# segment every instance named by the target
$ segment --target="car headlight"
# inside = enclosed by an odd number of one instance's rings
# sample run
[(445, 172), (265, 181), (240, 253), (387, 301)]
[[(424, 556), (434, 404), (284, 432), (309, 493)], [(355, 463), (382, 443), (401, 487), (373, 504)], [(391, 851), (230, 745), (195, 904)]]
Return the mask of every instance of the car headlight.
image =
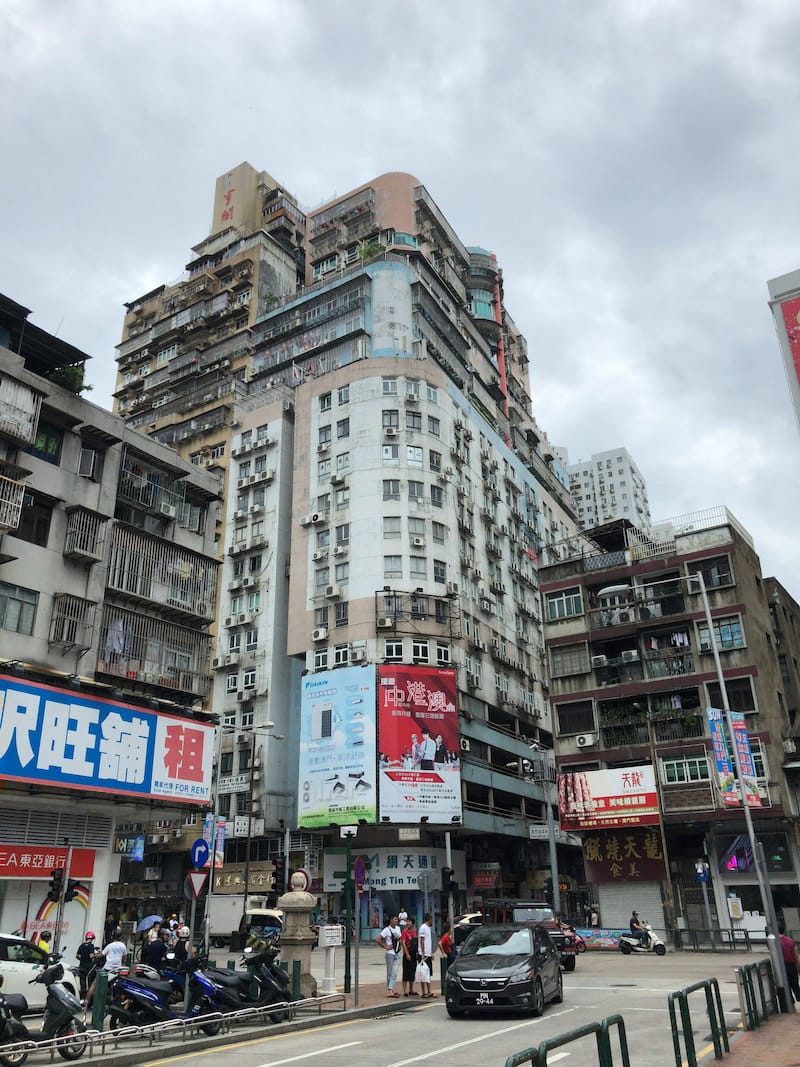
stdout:
[(534, 975), (534, 970), (528, 965), (513, 972), (509, 977), (508, 981), (513, 984), (531, 981)]

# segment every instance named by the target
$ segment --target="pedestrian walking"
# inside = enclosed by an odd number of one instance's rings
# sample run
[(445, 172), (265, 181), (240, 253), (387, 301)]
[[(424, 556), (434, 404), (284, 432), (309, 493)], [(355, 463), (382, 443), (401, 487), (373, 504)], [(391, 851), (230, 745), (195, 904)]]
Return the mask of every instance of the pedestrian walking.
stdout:
[(418, 979), (422, 986), (422, 998), (434, 999), (437, 995), (432, 992), (430, 983), (432, 971), (433, 942), (432, 919), (432, 914), (429, 912), (424, 915), (424, 920), (419, 929), (418, 935), (419, 941), (419, 961), (427, 966), (427, 981), (422, 978)]
[(448, 967), (455, 961), (456, 954), (450, 933), (450, 924), (446, 923), (439, 939), (438, 946), (444, 958), (446, 959)]
[(90, 980), (96, 967), (94, 956), (97, 952), (97, 947), (95, 943), (95, 934), (91, 931), (87, 931), (84, 942), (79, 947), (76, 954), (78, 962), (78, 971), (81, 1001), (85, 1001)]
[(420, 994), (414, 991), (415, 976), (418, 959), (418, 936), (413, 916), (406, 919), (406, 924), (402, 931), (401, 938), (402, 960), (402, 983), (404, 996), (416, 996)]
[(800, 981), (798, 973), (798, 967), (800, 960), (796, 943), (792, 938), (787, 935), (785, 924), (779, 923), (779, 938), (790, 991), (793, 1003), (800, 1001)]
[(398, 917), (395, 915), (390, 918), (389, 923), (381, 932), (378, 940), (385, 953), (387, 984), (387, 997), (397, 998), (401, 995), (394, 990), (398, 963), (400, 958), (401, 932), (398, 922)]

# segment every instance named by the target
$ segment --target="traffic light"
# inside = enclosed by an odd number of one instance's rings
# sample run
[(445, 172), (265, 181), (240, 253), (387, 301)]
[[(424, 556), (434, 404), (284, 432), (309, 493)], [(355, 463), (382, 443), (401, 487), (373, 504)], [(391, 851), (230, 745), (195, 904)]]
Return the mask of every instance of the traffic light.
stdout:
[(49, 884), (48, 899), (53, 902), (58, 902), (61, 897), (63, 886), (63, 879), (64, 873), (63, 868), (58, 868), (51, 871), (51, 878)]
[(454, 870), (448, 867), (443, 867), (441, 870), (441, 891), (446, 894), (457, 891), (457, 883), (453, 880)]
[(69, 879), (64, 895), (64, 902), (67, 903), (73, 900), (77, 895), (79, 883), (78, 880), (73, 879)]
[(275, 891), (278, 895), (282, 895), (286, 890), (286, 860), (285, 855), (281, 854), (274, 859), (274, 887)]

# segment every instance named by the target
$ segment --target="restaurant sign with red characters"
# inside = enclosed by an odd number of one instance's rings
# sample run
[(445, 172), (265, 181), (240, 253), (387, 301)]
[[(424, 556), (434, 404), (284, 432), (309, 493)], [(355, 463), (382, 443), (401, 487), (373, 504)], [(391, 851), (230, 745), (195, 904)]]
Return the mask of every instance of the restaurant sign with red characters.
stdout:
[(608, 830), (588, 833), (583, 836), (582, 842), (586, 879), (590, 883), (663, 881), (666, 877), (664, 857), (659, 830), (632, 827), (616, 830)]
[(653, 765), (645, 765), (558, 774), (560, 824), (563, 830), (581, 830), (606, 827), (659, 824), (659, 807)]

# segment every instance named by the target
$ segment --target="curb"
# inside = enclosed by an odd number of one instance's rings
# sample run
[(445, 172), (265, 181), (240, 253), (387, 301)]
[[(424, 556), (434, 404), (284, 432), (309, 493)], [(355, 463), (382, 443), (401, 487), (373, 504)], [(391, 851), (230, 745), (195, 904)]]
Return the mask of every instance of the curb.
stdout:
[(382, 1005), (326, 1011), (311, 1017), (297, 1018), (288, 1023), (270, 1024), (264, 1027), (245, 1026), (233, 1028), (227, 1033), (211, 1037), (204, 1035), (183, 1040), (156, 1042), (144, 1048), (126, 1048), (123, 1041), (117, 1049), (106, 1053), (99, 1053), (84, 1062), (91, 1063), (101, 1063), (106, 1067), (125, 1067), (171, 1057), (178, 1048), (188, 1054), (238, 1044), (244, 1041), (256, 1041), (269, 1036), (292, 1033), (327, 1026), (333, 1021), (355, 1020), (381, 1017), (387, 1014), (416, 1007), (416, 1003), (410, 999), (391, 1005)]

